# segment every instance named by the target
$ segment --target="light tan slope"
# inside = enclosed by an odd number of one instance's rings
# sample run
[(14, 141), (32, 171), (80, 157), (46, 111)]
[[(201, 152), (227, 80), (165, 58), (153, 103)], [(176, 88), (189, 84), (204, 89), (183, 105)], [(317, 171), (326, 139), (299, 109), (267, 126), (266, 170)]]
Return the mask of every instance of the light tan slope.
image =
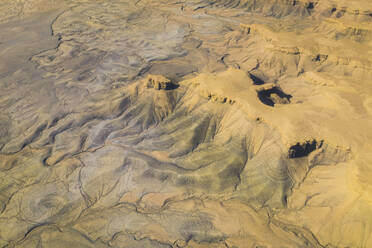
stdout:
[[(321, 89), (312, 85), (314, 92), (311, 96), (305, 99), (297, 98), (297, 102), (283, 105), (276, 105), (275, 108), (262, 104), (258, 97), (259, 92), (263, 92), (279, 86), (273, 84), (255, 85), (247, 73), (241, 70), (231, 68), (224, 72), (212, 74), (202, 73), (197, 77), (181, 83), (197, 87), (201, 95), (212, 99), (217, 98), (217, 101), (226, 101), (237, 105), (246, 112), (249, 117), (253, 119), (261, 119), (277, 129), (281, 134), (284, 142), (289, 146), (301, 141), (312, 140), (324, 140), (328, 143), (344, 149), (349, 149), (357, 151), (366, 150), (371, 146), (370, 141), (372, 137), (369, 128), (372, 119), (370, 114), (365, 111), (363, 115), (356, 113), (353, 105), (357, 102), (364, 102), (368, 99), (363, 99), (362, 94), (346, 84), (346, 82), (339, 82), (335, 87), (322, 87)], [(362, 93), (369, 95), (366, 91)]]

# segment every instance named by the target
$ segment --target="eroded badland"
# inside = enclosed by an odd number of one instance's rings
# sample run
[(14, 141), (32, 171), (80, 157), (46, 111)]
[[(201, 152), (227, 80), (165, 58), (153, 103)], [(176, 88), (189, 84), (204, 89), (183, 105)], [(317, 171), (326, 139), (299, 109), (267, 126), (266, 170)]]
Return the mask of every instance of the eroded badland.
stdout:
[(64, 247), (160, 247), (249, 247), (372, 247), (372, 2), (368, 0), (300, 0), (193, 0), (187, 1), (165, 0), (60, 1), (48, 0), (1, 0), (0, 5), (0, 247)]

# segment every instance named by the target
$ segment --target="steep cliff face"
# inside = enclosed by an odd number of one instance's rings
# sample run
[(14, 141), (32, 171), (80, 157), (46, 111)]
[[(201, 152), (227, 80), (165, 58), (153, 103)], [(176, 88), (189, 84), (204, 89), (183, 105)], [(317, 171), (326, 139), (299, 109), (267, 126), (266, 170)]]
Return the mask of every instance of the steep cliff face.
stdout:
[(372, 152), (372, 55), (372, 4), (369, 0), (347, 1), (326, 0), (312, 1), (262, 0), (140, 1), (54, 1), (50, 0), (6, 1), (0, 2), (0, 48), (0, 247), (313, 247), (372, 247)]

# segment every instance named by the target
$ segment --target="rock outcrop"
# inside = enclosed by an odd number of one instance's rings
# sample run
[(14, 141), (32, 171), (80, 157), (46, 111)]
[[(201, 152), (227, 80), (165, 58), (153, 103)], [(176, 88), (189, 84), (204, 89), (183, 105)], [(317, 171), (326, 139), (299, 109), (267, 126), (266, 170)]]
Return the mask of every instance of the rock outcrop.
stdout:
[(148, 75), (146, 79), (148, 88), (153, 88), (157, 90), (165, 90), (174, 88), (175, 85), (170, 80), (165, 77), (161, 75)]

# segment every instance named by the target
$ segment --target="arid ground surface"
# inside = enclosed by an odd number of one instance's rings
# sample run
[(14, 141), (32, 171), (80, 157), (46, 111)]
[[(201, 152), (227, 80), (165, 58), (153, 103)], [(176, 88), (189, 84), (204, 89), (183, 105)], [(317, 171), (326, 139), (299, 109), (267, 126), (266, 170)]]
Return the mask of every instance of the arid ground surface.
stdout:
[(368, 0), (299, 0), (108, 0), (0, 0), (0, 247), (53, 248), (220, 247), (228, 248), (341, 247), (372, 247), (372, 2)]

